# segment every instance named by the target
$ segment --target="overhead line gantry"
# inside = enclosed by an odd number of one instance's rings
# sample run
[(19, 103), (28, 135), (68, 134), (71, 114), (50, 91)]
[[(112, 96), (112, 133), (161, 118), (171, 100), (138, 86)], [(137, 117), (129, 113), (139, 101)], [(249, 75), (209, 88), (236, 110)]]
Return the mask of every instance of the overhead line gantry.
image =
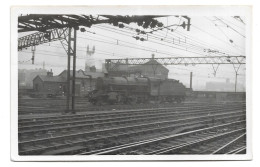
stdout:
[[(228, 64), (233, 65), (235, 72), (236, 77), (235, 78), (235, 93), (236, 91), (237, 79), (238, 71), (241, 65), (246, 64), (246, 57), (244, 56), (209, 56), (205, 57), (177, 57), (151, 58), (139, 58), (119, 59), (106, 59), (105, 61), (105, 65), (108, 73), (115, 73), (119, 71), (120, 70), (120, 66), (125, 65), (128, 67), (132, 65), (151, 65), (156, 67), (158, 64), (164, 65), (211, 65), (214, 71), (215, 76), (219, 66), (219, 65), (224, 64)], [(152, 61), (150, 60), (156, 60), (154, 61), (150, 62)]]
[[(106, 59), (105, 62), (107, 70), (117, 70), (118, 65), (144, 65), (151, 60), (155, 60), (156, 64), (169, 65), (187, 65), (206, 64), (245, 64), (246, 62), (246, 57), (244, 56), (209, 56), (207, 57), (173, 57), (153, 58), (139, 58), (119, 59)], [(150, 62), (149, 65), (153, 65)]]

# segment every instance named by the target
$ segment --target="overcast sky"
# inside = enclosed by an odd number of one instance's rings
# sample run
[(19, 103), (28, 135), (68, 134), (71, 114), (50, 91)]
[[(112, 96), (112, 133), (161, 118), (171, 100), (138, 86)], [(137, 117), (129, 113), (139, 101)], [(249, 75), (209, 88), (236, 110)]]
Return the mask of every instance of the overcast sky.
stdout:
[[(191, 24), (190, 31), (179, 26), (172, 26), (169, 30), (165, 29), (157, 31), (152, 34), (142, 36), (146, 41), (137, 40), (133, 37), (137, 35), (136, 28), (148, 32), (152, 29), (144, 29), (134, 24), (125, 25), (125, 28), (119, 28), (109, 24), (105, 24), (95, 25), (90, 28), (86, 28), (86, 32), (82, 32), (78, 31), (77, 46), (77, 69), (84, 69), (86, 60), (89, 66), (95, 65), (100, 70), (105, 59), (114, 58), (128, 58), (149, 57), (153, 54), (157, 57), (183, 57), (194, 56), (198, 57), (205, 56), (221, 56), (221, 54), (206, 53), (205, 50), (209, 49), (218, 51), (227, 55), (238, 56), (242, 55), (245, 56), (245, 31), (247, 20), (242, 16), (243, 23), (230, 16), (223, 17), (207, 16), (195, 17), (189, 16), (191, 19)], [(28, 69), (43, 68), (43, 62), (45, 62), (45, 69), (52, 69), (55, 74), (59, 74), (62, 70), (66, 69), (67, 60), (66, 53), (59, 41), (49, 43), (40, 45), (36, 47), (35, 58), (35, 63), (33, 66), (30, 60), (32, 55), (30, 47), (26, 50), (19, 51), (19, 69)], [(225, 82), (226, 78), (230, 78), (231, 83), (235, 81), (235, 72), (232, 65), (220, 65), (215, 77), (213, 74), (213, 69), (211, 65), (207, 65), (183, 66), (184, 65), (172, 66), (168, 65), (169, 73), (169, 78), (173, 78), (182, 81), (185, 85), (189, 85), (189, 73), (193, 71), (194, 77), (193, 85), (195, 89), (205, 85), (206, 82), (214, 81)], [(170, 16), (157, 19), (167, 26), (175, 24), (178, 25), (187, 20), (181, 17)], [(239, 68), (238, 83), (245, 85), (245, 64)], [(91, 51), (95, 45), (95, 52), (92, 56), (86, 55), (87, 45)], [(19, 33), (19, 37), (27, 35), (28, 33)]]

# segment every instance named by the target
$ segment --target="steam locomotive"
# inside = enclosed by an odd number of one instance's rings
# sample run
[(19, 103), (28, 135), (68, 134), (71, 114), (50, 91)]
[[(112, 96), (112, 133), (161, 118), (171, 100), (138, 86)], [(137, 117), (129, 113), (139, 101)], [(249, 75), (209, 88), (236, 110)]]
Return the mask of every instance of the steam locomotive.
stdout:
[(98, 77), (96, 83), (96, 89), (89, 93), (88, 98), (91, 103), (95, 105), (100, 105), (104, 103), (113, 104), (117, 103), (118, 104), (126, 104), (145, 103), (153, 101), (162, 103), (165, 102), (175, 102), (180, 103), (185, 100), (185, 93), (186, 89), (184, 85), (177, 80), (173, 79), (162, 79), (147, 77), (138, 77), (140, 78), (132, 77)]

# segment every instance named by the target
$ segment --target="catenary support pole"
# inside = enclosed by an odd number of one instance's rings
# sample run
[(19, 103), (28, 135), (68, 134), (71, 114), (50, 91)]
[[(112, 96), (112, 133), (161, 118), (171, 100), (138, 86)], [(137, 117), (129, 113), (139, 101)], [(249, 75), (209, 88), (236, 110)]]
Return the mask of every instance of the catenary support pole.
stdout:
[(69, 28), (68, 43), (68, 50), (67, 55), (68, 53), (67, 57), (68, 55), (67, 64), (67, 87), (66, 102), (66, 112), (69, 112), (70, 108), (70, 61), (71, 57), (70, 59), (71, 51), (71, 29), (73, 28)]
[(237, 81), (238, 71), (241, 65), (240, 63), (237, 67), (233, 64), (233, 67), (235, 71), (235, 93), (237, 90)]
[[(68, 52), (67, 77), (67, 95), (66, 108), (66, 112), (70, 112), (75, 113), (75, 90), (76, 72), (76, 42), (77, 34), (76, 36), (77, 30), (74, 28), (70, 27), (69, 29), (68, 40)], [(70, 69), (71, 65), (71, 57), (72, 59), (72, 78)], [(70, 104), (71, 101), (71, 106)]]
[(236, 71), (235, 78), (235, 92), (237, 92), (237, 77), (238, 73)]
[(77, 31), (74, 27), (73, 32), (74, 30), (73, 35), (73, 39), (72, 37), (73, 43), (73, 55), (72, 53), (73, 59), (73, 70), (72, 74), (73, 72), (72, 81), (72, 112), (75, 113), (75, 90), (76, 74), (76, 45)]

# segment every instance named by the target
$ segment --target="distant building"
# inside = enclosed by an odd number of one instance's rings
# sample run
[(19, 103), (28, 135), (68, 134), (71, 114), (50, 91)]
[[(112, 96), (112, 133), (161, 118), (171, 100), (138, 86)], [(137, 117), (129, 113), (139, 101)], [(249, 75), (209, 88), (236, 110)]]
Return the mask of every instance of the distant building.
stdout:
[(60, 95), (65, 94), (66, 90), (66, 79), (62, 77), (58, 76), (53, 76), (53, 75), (52, 71), (48, 72), (47, 71), (47, 75), (37, 75), (33, 80), (33, 87), (34, 91), (39, 93), (43, 95), (53, 94), (54, 95)]
[[(226, 82), (207, 82), (206, 85), (206, 90), (209, 91), (222, 91), (226, 92), (225, 91), (229, 92), (229, 91), (233, 92), (235, 89), (235, 85), (234, 83), (230, 83), (230, 79), (226, 79)], [(243, 85), (239, 84), (237, 84), (237, 91), (245, 91), (245, 89)]]
[(111, 66), (117, 70), (111, 71), (109, 71), (109, 75), (114, 76), (118, 76), (127, 75), (131, 76), (132, 75), (141, 75), (147, 77), (152, 77), (164, 79), (167, 79), (168, 77), (169, 70), (161, 64), (157, 62), (154, 58), (154, 55), (152, 55), (152, 59), (149, 61), (141, 65), (129, 66), (126, 64), (120, 65), (122, 64), (112, 64)]
[(147, 77), (153, 77), (163, 79), (167, 79), (168, 77), (169, 70), (161, 64), (156, 61), (157, 60), (152, 59), (146, 63), (142, 65), (138, 65), (130, 67), (129, 68), (130, 71), (135, 71), (133, 70), (139, 71), (137, 70), (141, 71), (141, 75)]
[[(66, 95), (67, 91), (67, 70), (63, 70), (59, 75), (55, 76), (54, 77), (52, 71), (48, 72), (47, 71), (47, 75), (39, 75), (34, 78), (33, 83), (33, 89), (37, 92), (44, 95), (45, 94)], [(99, 72), (95, 72), (91, 71), (85, 72), (82, 70), (78, 70), (77, 72), (76, 70), (75, 92), (76, 96), (84, 96), (90, 91), (94, 90), (95, 88), (96, 79), (99, 77), (103, 77), (105, 73)], [(72, 71), (70, 71), (70, 76), (72, 76)]]
[(18, 79), (19, 89), (32, 89), (33, 87), (33, 79), (38, 75), (46, 75), (47, 71), (46, 69), (19, 69), (18, 72)]

